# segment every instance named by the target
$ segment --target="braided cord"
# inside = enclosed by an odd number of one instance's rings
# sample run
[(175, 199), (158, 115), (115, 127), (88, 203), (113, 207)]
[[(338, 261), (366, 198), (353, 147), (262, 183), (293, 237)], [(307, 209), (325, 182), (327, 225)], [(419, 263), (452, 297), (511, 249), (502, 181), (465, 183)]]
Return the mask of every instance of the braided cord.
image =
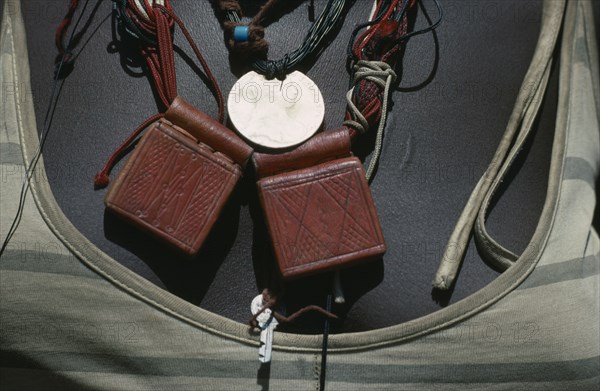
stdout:
[(241, 24), (241, 9), (236, 1), (226, 1), (220, 0), (219, 5), (225, 20), (222, 24), (226, 32), (226, 40), (230, 50), (239, 52), (248, 51), (247, 55), (252, 58), (252, 68), (257, 72), (264, 75), (268, 79), (276, 78), (284, 79), (285, 75), (299, 65), (304, 59), (317, 53), (325, 37), (335, 28), (339, 21), (348, 0), (329, 0), (318, 18), (311, 26), (301, 45), (278, 60), (270, 60), (261, 58), (262, 54), (266, 55), (269, 46), (264, 39), (264, 28), (262, 24), (268, 14), (282, 0), (271, 0), (266, 3), (249, 24), (251, 42), (237, 42), (231, 38), (233, 29)]
[[(347, 109), (345, 125), (354, 131), (353, 135), (365, 133), (370, 129), (376, 127), (376, 136), (374, 149), (366, 171), (366, 177), (370, 182), (375, 171), (381, 155), (389, 101), (392, 89), (392, 84), (396, 82), (397, 76), (394, 70), (401, 56), (403, 45), (409, 37), (429, 31), (437, 27), (441, 21), (442, 13), (438, 0), (434, 0), (440, 15), (438, 21), (424, 29), (409, 33), (408, 11), (415, 5), (416, 0), (376, 0), (374, 9), (371, 13), (371, 20), (356, 27), (352, 34), (348, 49), (348, 65), (352, 73), (351, 87), (346, 96), (347, 102)], [(359, 38), (355, 39), (359, 30), (369, 27)]]
[(383, 90), (381, 114), (377, 129), (375, 146), (373, 154), (366, 171), (367, 180), (371, 180), (373, 174), (380, 157), (383, 143), (383, 135), (387, 118), (389, 96), (391, 91), (391, 85), (395, 82), (397, 75), (388, 63), (380, 61), (370, 61), (360, 60), (354, 67), (355, 70), (353, 82), (355, 86), (349, 90), (346, 96), (349, 111), (352, 119), (345, 120), (343, 125), (351, 127), (355, 129), (360, 133), (365, 133), (369, 128), (369, 123), (361, 111), (353, 101), (354, 91), (362, 80), (367, 80), (378, 85)]
[[(124, 30), (139, 41), (139, 49), (144, 58), (149, 71), (151, 80), (164, 109), (168, 107), (177, 96), (177, 82), (175, 66), (173, 43), (173, 26), (178, 26), (192, 49), (206, 76), (207, 83), (217, 102), (220, 122), (224, 120), (224, 100), (218, 84), (201, 53), (183, 22), (174, 12), (169, 0), (113, 0), (118, 20)], [(107, 160), (102, 169), (96, 174), (94, 182), (96, 188), (101, 188), (108, 185), (110, 172), (116, 163), (137, 140), (138, 135), (152, 123), (162, 117), (162, 112), (145, 120), (124, 142), (120, 144)]]

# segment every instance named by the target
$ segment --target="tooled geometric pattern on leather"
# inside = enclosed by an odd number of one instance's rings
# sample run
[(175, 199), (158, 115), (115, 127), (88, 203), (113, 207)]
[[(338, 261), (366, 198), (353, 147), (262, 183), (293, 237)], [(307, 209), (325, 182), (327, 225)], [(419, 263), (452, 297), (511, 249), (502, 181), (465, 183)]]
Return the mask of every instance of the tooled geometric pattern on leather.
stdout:
[(148, 139), (144, 147), (147, 156), (152, 156), (152, 160), (145, 160), (143, 168), (144, 175), (133, 175), (138, 173), (139, 168), (137, 168), (141, 163), (136, 164), (132, 169), (128, 176), (127, 182), (129, 182), (127, 188), (130, 189), (129, 196), (127, 200), (128, 210), (136, 211), (142, 209), (147, 191), (156, 177), (158, 173), (163, 166), (169, 151), (168, 145), (172, 142), (168, 138), (162, 137), (154, 137), (157, 131), (154, 127), (147, 134)]
[(128, 190), (119, 196), (122, 204), (121, 208), (136, 215), (156, 228), (175, 237), (186, 245), (191, 245), (204, 225), (212, 210), (218, 202), (225, 187), (231, 179), (232, 172), (184, 145), (163, 132), (151, 132), (146, 144), (147, 152), (139, 155), (144, 157), (135, 162), (121, 188)]
[(363, 194), (358, 171), (353, 168), (318, 180), (287, 187), (272, 189), (265, 193), (276, 215), (276, 239), (283, 252), (285, 267), (298, 266), (370, 248), (380, 244), (374, 231), (373, 224), (366, 200)]
[(218, 175), (224, 171), (220, 165), (210, 164), (207, 163), (202, 166), (202, 175), (195, 182), (195, 188), (192, 193), (191, 199), (186, 212), (183, 217), (175, 235), (180, 238), (185, 242), (192, 242), (195, 237), (205, 223), (206, 218), (210, 214), (211, 208), (221, 197), (223, 190), (231, 175), (230, 171), (225, 171), (226, 176)]

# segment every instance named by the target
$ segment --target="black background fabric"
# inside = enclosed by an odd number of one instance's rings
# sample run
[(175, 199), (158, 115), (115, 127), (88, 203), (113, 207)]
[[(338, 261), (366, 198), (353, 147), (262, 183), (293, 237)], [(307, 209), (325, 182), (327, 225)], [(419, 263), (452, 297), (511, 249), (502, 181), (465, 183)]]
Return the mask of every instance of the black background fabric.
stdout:
[[(402, 63), (401, 82), (393, 95), (380, 166), (371, 187), (389, 250), (382, 260), (342, 272), (347, 304), (333, 308), (343, 319), (333, 325), (334, 332), (362, 331), (398, 324), (433, 312), (483, 288), (499, 274), (482, 261), (473, 242), (469, 247), (455, 288), (447, 293), (432, 291), (431, 283), (447, 239), (472, 189), (490, 161), (508, 120), (519, 88), (533, 54), (540, 26), (542, 1), (442, 1), (446, 17), (436, 33), (417, 36), (409, 41)], [(249, 320), (250, 300), (266, 286), (281, 287), (256, 194), (252, 169), (248, 171), (196, 259), (185, 259), (106, 213), (102, 201), (106, 190), (93, 190), (93, 178), (108, 156), (139, 123), (158, 110), (149, 81), (139, 64), (126, 64), (131, 51), (115, 45), (109, 17), (94, 34), (95, 27), (111, 12), (111, 1), (100, 2), (82, 43), (90, 36), (64, 85), (44, 150), (47, 177), (60, 207), (75, 226), (104, 252), (153, 283), (205, 309), (241, 322)], [(557, 74), (554, 70), (535, 130), (487, 219), (489, 231), (501, 243), (517, 253), (523, 251), (532, 235), (545, 198), (557, 100)], [(356, 0), (320, 55), (301, 68), (320, 88), (326, 104), (325, 126), (338, 127), (343, 119), (349, 76), (345, 69), (346, 49), (352, 26), (367, 19), (372, 1)], [(68, 2), (27, 0), (22, 5), (27, 34), (31, 71), (31, 95), (34, 101), (39, 131), (50, 95), (55, 55), (54, 31), (66, 11)], [(226, 95), (242, 72), (231, 64), (213, 8), (208, 1), (173, 1), (173, 6), (191, 32)], [(216, 106), (208, 89), (184, 60), (192, 54), (179, 31), (175, 33), (178, 94), (212, 116), (216, 115)], [(272, 59), (296, 47), (309, 28), (307, 2), (301, 2), (296, 8), (266, 29)], [(288, 313), (306, 304), (324, 305), (331, 276), (319, 276), (285, 284), (285, 309)], [(305, 333), (320, 332), (322, 321), (318, 316), (309, 316), (286, 330)], [(354, 151), (360, 158), (373, 149), (373, 136), (359, 139)], [(417, 11), (416, 29), (427, 25), (422, 8)], [(431, 0), (422, 1), (431, 19), (437, 15)], [(257, 10), (249, 0), (243, 6), (249, 16)], [(326, 1), (315, 1), (319, 13)]]

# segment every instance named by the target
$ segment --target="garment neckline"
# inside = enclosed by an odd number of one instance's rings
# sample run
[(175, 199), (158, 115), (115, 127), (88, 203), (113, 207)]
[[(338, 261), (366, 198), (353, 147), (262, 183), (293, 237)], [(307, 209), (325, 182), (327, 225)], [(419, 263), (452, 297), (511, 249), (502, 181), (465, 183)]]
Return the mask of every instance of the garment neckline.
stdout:
[[(503, 298), (525, 280), (535, 267), (545, 248), (557, 208), (560, 185), (559, 177), (562, 171), (562, 159), (564, 147), (557, 147), (561, 138), (557, 136), (566, 132), (566, 125), (560, 122), (557, 114), (556, 129), (548, 189), (543, 209), (535, 231), (529, 243), (543, 243), (543, 246), (529, 246), (514, 265), (482, 289), (455, 303), (432, 313), (404, 323), (379, 329), (360, 332), (329, 335), (329, 350), (334, 351), (345, 351), (371, 348), (400, 342), (427, 334), (458, 322), (483, 310)], [(40, 170), (35, 170), (32, 192), (40, 213), (48, 225), (69, 250), (77, 256), (81, 262), (124, 291), (168, 314), (194, 326), (220, 336), (248, 344), (258, 345), (258, 337), (250, 333), (246, 325), (203, 309), (182, 299), (159, 287), (125, 267), (103, 252), (78, 231), (65, 216), (55, 199), (47, 181), (39, 181), (34, 178), (45, 171), (42, 160)], [(565, 0), (557, 1), (545, 0), (543, 8), (542, 30), (552, 24), (546, 37), (540, 34), (533, 59), (533, 64), (544, 41), (558, 39), (551, 34), (558, 35), (565, 10)], [(292, 351), (319, 351), (321, 347), (321, 335), (304, 335), (275, 332), (274, 348)], [(19, 131), (26, 163), (37, 146), (37, 126), (20, 126)], [(18, 107), (20, 117), (27, 115), (35, 119), (32, 104)], [(15, 74), (26, 80), (29, 76), (29, 68), (19, 69), (13, 64)], [(26, 49), (24, 29), (12, 38)], [(20, 18), (20, 14), (14, 13), (13, 20)], [(521, 86), (528, 86), (526, 78)], [(559, 104), (559, 110), (564, 110)]]

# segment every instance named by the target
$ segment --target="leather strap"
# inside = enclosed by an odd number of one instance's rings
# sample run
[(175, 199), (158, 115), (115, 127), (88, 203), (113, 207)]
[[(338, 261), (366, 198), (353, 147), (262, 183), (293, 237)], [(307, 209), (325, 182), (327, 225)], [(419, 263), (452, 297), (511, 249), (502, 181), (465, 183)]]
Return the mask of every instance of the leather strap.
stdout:
[(195, 108), (180, 97), (175, 97), (164, 116), (166, 119), (189, 133), (198, 141), (208, 145), (212, 148), (226, 155), (241, 167), (245, 166), (253, 150), (233, 132), (214, 119), (203, 112)]
[(480, 251), (482, 256), (501, 269), (506, 269), (519, 257), (495, 242), (485, 230), (486, 213), (493, 196), (531, 132), (532, 125), (538, 113), (547, 86), (554, 51), (561, 28), (565, 4), (564, 0), (544, 2), (542, 26), (539, 40), (532, 61), (520, 90), (506, 130), (490, 164), (473, 191), (450, 237), (432, 284), (434, 288), (445, 290), (450, 289), (454, 282), (463, 259), (471, 234), (474, 229), (476, 241), (481, 244)]
[(253, 162), (256, 172), (258, 178), (275, 175), (281, 173), (314, 166), (324, 162), (351, 156), (351, 143), (349, 129), (345, 127), (342, 127), (337, 129), (320, 133), (315, 136), (302, 145), (286, 153), (277, 154), (255, 153), (253, 156)]

